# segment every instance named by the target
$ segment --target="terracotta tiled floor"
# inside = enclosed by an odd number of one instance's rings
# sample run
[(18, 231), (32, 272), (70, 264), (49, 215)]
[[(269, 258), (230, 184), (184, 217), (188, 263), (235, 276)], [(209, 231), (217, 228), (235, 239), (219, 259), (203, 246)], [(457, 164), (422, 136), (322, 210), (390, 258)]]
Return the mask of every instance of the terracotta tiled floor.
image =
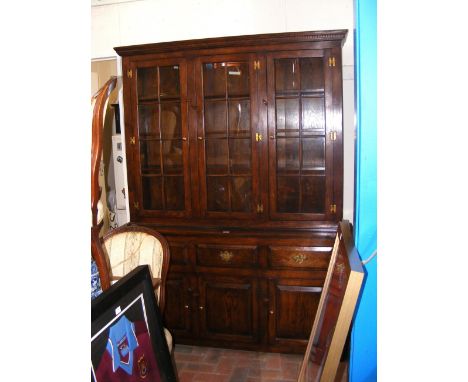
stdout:
[[(194, 381), (207, 382), (283, 382), (296, 381), (299, 371), (303, 356), (290, 354), (268, 353), (205, 347), (197, 347), (177, 344), (174, 352), (177, 370), (179, 378), (179, 382), (190, 382)], [(342, 382), (347, 380), (343, 374), (345, 370), (341, 370), (340, 379)]]

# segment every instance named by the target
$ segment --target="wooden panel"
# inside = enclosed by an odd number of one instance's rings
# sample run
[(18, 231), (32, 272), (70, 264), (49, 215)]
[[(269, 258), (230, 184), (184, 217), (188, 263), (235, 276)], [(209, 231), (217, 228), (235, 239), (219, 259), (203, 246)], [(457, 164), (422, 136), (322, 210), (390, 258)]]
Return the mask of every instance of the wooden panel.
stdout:
[(274, 246), (269, 246), (268, 263), (270, 268), (297, 268), (326, 269), (330, 260), (331, 252), (331, 247), (296, 247)]
[(169, 246), (170, 250), (170, 263), (173, 264), (184, 265), (188, 265), (189, 261), (188, 254), (188, 248), (185, 244), (179, 243), (170, 242)]
[(197, 265), (204, 266), (233, 267), (257, 267), (257, 246), (238, 246), (216, 245), (205, 245), (201, 244), (196, 246), (196, 259)]
[(169, 273), (166, 283), (166, 299), (164, 317), (165, 324), (171, 331), (175, 340), (181, 337), (191, 337), (193, 328), (192, 323), (193, 310), (192, 295), (193, 290), (190, 284), (188, 275), (180, 273)]
[(199, 278), (200, 303), (198, 307), (200, 314), (200, 323), (201, 337), (205, 339), (214, 339), (245, 342), (258, 342), (258, 312), (256, 304), (257, 286), (257, 280), (246, 278), (213, 277), (207, 276)]
[(269, 289), (270, 295), (269, 322), (269, 342), (272, 344), (282, 343), (286, 345), (296, 344), (301, 346), (305, 349), (315, 315), (317, 310), (322, 289), (322, 282), (308, 283), (303, 280), (285, 279), (270, 281)]

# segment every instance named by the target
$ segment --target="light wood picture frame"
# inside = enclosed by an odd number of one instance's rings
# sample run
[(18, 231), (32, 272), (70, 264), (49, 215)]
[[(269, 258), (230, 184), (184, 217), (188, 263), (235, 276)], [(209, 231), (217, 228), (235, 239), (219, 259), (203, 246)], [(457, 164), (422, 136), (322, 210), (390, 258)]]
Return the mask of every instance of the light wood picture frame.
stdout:
[(335, 377), (354, 313), (364, 278), (364, 270), (352, 237), (351, 224), (345, 220), (340, 223), (332, 253), (317, 312), (313, 325), (297, 382), (333, 382)]

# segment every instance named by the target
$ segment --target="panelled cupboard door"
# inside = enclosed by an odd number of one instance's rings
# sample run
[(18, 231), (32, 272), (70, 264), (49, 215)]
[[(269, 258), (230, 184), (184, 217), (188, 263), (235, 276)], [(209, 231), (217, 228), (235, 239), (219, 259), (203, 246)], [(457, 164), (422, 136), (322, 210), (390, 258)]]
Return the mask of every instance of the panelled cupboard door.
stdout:
[(250, 54), (238, 54), (236, 55), (202, 56), (195, 61), (195, 75), (198, 112), (197, 138), (198, 142), (198, 165), (201, 214), (206, 217), (223, 218), (254, 219), (257, 215), (257, 207), (259, 200), (258, 130), (257, 103), (257, 72), (255, 68), (255, 56)]
[(321, 281), (309, 282), (305, 280), (299, 280), (284, 278), (280, 278), (275, 280), (270, 280), (268, 286), (269, 292), (268, 331), (269, 343), (272, 345), (294, 346), (294, 344), (306, 345), (318, 307), (323, 284)]
[(240, 343), (258, 343), (259, 339), (258, 322), (257, 296), (258, 292), (258, 282), (256, 278), (244, 277), (231, 277), (221, 276), (203, 275), (198, 277), (200, 297), (198, 308), (200, 316), (200, 335), (202, 339), (233, 341)]
[(193, 288), (191, 282), (191, 277), (184, 273), (169, 273), (169, 274), (166, 280), (166, 302), (164, 316), (165, 325), (169, 328), (174, 335), (175, 339), (182, 338), (191, 338), (193, 335), (193, 318), (197, 311), (194, 303), (193, 302)]
[(186, 217), (191, 215), (187, 117), (187, 66), (185, 61), (180, 59), (164, 59), (148, 61), (131, 62), (132, 79), (131, 83), (132, 111), (131, 137), (127, 137), (127, 149), (132, 150), (132, 168), (129, 172), (133, 173), (134, 190), (133, 201), (130, 200), (134, 215), (149, 216)]
[(328, 64), (330, 50), (314, 50), (279, 52), (266, 55), (267, 65), (268, 127), (270, 218), (274, 220), (328, 220), (332, 218), (333, 206), (333, 119), (332, 77), (331, 68)]

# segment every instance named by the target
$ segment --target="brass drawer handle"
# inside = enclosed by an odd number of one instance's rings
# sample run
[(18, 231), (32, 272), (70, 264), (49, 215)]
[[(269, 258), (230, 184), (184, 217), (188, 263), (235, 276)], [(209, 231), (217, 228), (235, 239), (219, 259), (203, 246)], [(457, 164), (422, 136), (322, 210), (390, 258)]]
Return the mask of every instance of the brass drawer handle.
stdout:
[(306, 255), (302, 254), (297, 254), (293, 256), (292, 257), (293, 261), (297, 263), (298, 264), (302, 264), (306, 258)]
[(225, 262), (230, 262), (230, 261), (234, 255), (231, 251), (220, 251), (219, 255), (221, 259)]

